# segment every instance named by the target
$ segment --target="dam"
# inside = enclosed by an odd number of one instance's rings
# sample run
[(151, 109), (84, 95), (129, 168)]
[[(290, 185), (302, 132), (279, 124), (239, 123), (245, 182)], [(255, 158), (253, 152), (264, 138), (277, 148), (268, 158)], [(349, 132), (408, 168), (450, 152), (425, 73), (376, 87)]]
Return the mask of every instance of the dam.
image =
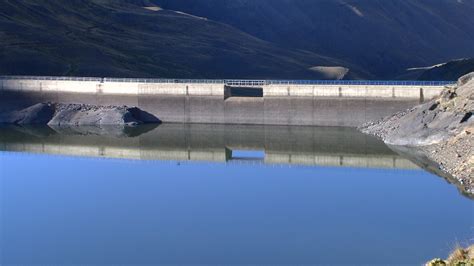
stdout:
[(96, 105), (120, 105), (135, 106), (159, 118), (164, 122), (173, 123), (241, 124), (256, 125), (334, 126), (355, 127), (369, 121), (377, 120), (383, 117), (414, 106), (436, 96), (446, 87), (455, 84), (450, 81), (388, 81), (276, 80), (190, 80), (168, 79), (128, 79), (77, 77), (2, 76), (0, 80), (0, 111), (4, 112), (15, 109), (24, 108), (40, 102), (78, 103)]

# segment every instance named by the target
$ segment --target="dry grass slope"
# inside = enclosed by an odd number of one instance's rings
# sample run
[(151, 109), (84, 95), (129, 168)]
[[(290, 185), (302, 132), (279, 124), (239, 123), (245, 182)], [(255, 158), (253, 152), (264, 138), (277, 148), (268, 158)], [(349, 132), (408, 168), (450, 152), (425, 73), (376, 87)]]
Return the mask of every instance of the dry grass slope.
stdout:
[(449, 255), (448, 259), (444, 260), (439, 258), (435, 259), (434, 259), (426, 264), (426, 266), (470, 266), (474, 265), (474, 245), (472, 245), (467, 248), (463, 248), (459, 246), (455, 248), (453, 252)]

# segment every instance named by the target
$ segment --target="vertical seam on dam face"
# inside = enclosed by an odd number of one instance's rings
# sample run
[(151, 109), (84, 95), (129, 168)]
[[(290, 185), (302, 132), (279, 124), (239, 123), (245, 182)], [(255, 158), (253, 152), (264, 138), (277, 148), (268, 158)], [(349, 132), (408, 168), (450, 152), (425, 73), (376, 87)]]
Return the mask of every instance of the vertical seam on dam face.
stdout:
[(191, 113), (190, 108), (190, 96), (188, 95), (186, 95), (183, 100), (183, 109), (184, 115), (182, 123), (188, 123), (192, 122), (190, 120)]
[[(243, 89), (234, 95), (233, 87), (224, 82), (167, 82), (111, 81), (105, 78), (101, 79), (67, 80), (42, 78), (34, 79), (10, 78), (1, 77), (2, 97), (0, 101), (13, 106), (22, 106), (39, 101), (44, 101), (107, 105), (134, 105), (158, 117), (165, 122), (195, 123), (291, 125), (348, 126), (356, 126), (369, 120), (377, 120), (384, 116), (412, 107), (419, 103), (434, 97), (444, 89), (445, 85), (419, 85), (409, 84), (393, 85), (345, 83), (341, 84), (282, 84), (267, 82), (258, 82), (236, 83), (234, 87)], [(8, 93), (16, 96), (7, 98)]]

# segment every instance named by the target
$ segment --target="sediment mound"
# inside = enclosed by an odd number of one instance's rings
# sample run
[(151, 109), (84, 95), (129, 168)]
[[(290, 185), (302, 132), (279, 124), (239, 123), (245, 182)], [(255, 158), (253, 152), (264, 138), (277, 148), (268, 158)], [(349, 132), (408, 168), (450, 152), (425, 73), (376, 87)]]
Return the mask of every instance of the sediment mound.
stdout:
[(472, 116), (474, 111), (474, 72), (460, 78), (457, 85), (451, 88), (446, 88), (440, 96), (431, 101), (373, 123), (368, 123), (360, 128), (362, 132), (377, 136), (390, 145), (405, 146), (421, 151), (430, 159), (438, 163), (442, 169), (457, 179), (469, 193), (474, 193), (474, 158), (473, 153), (474, 135), (474, 120)]
[(34, 124), (38, 125), (63, 126), (107, 126), (111, 125), (126, 126), (132, 126), (147, 123), (160, 123), (160, 120), (152, 115), (135, 107), (119, 106), (97, 106), (81, 104), (40, 103), (24, 109), (0, 116), (0, 123), (6, 124), (27, 125)]
[(38, 124), (47, 124), (53, 117), (55, 113), (55, 109), (54, 105), (50, 104), (46, 104), (40, 103), (42, 104), (37, 104), (22, 110), (0, 115), (0, 122), (4, 124), (15, 124), (19, 125)]

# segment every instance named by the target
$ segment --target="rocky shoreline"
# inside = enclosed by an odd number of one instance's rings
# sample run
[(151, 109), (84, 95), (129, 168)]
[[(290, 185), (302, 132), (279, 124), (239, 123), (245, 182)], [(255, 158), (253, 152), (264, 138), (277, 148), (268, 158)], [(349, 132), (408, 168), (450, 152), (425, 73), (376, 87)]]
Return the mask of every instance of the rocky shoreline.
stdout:
[(401, 149), (405, 153), (411, 153), (413, 157), (423, 156), (434, 162), (440, 170), (447, 173), (449, 182), (455, 182), (466, 195), (474, 195), (474, 156), (473, 152), (474, 140), (474, 121), (472, 117), (474, 110), (474, 72), (460, 78), (456, 86), (447, 89), (437, 98), (408, 110), (393, 115), (376, 122), (372, 122), (364, 125), (359, 128), (362, 132), (376, 136), (397, 150)]

